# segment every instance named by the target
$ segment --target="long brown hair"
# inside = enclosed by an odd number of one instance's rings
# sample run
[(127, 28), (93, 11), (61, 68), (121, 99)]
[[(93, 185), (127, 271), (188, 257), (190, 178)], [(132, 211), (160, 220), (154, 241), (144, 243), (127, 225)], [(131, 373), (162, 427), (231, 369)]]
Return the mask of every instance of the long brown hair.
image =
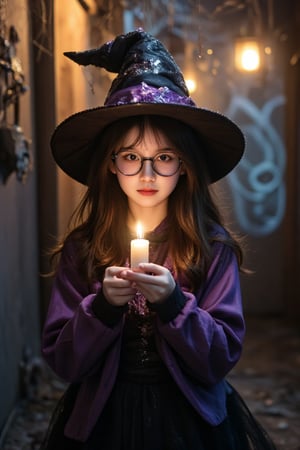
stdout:
[[(226, 237), (211, 237), (210, 231), (215, 224), (224, 226), (220, 213), (213, 199), (209, 186), (209, 176), (205, 159), (204, 143), (192, 129), (183, 123), (170, 118), (158, 116), (134, 116), (113, 123), (105, 129), (92, 145), (90, 151), (94, 154), (90, 170), (87, 190), (72, 218), (72, 228), (67, 237), (75, 240), (79, 244), (77, 253), (81, 273), (89, 283), (103, 275), (105, 268), (111, 265), (124, 265), (128, 252), (129, 234), (126, 226), (128, 214), (127, 198), (120, 187), (116, 176), (110, 170), (112, 153), (120, 147), (127, 132), (134, 126), (138, 127), (139, 132), (134, 145), (142, 140), (147, 126), (154, 132), (164, 134), (176, 150), (183, 162), (185, 174), (181, 176), (175, 189), (169, 197), (168, 214), (170, 226), (168, 230), (168, 252), (172, 259), (175, 273), (185, 275), (193, 289), (197, 289), (206, 273), (211, 259), (211, 241), (219, 239), (230, 245), (236, 254), (240, 266), (242, 262), (242, 251), (239, 243), (227, 230)], [(63, 243), (54, 252), (55, 256), (59, 254)]]

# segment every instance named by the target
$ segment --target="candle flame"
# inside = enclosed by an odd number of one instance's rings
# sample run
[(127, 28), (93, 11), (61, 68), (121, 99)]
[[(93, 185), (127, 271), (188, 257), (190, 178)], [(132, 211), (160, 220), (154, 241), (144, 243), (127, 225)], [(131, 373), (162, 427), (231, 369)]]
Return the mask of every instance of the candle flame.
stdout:
[(139, 239), (143, 239), (144, 234), (143, 233), (143, 228), (141, 223), (139, 222), (138, 221), (136, 229), (137, 231), (137, 238)]

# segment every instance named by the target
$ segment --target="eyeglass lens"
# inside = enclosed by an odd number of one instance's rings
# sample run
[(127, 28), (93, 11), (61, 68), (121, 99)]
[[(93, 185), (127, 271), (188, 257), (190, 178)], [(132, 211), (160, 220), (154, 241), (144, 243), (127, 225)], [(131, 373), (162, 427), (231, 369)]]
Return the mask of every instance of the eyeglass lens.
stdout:
[(177, 155), (173, 152), (167, 152), (159, 153), (152, 158), (144, 158), (137, 153), (129, 151), (121, 151), (114, 155), (113, 154), (113, 159), (115, 162), (117, 168), (122, 174), (130, 176), (137, 174), (141, 171), (144, 163), (144, 161), (151, 161), (153, 170), (158, 174), (162, 176), (171, 176), (175, 174), (178, 170), (180, 166), (181, 161)]

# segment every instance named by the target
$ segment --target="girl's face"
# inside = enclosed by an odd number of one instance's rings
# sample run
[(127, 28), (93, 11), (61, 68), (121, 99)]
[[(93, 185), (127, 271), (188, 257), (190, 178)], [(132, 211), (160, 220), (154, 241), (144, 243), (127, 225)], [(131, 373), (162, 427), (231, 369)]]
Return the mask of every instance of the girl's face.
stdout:
[[(116, 149), (116, 153), (119, 160), (112, 163), (111, 170), (117, 177), (120, 187), (127, 196), (130, 213), (136, 218), (146, 214), (154, 218), (161, 220), (166, 216), (169, 195), (173, 192), (177, 184), (179, 177), (184, 173), (183, 168), (176, 156), (176, 150), (161, 132), (154, 132), (147, 126), (142, 139), (138, 140), (139, 131), (137, 127), (133, 127), (128, 132), (124, 139), (120, 148)], [(175, 173), (171, 170), (172, 176), (163, 176), (156, 173), (153, 169), (151, 160), (144, 160), (140, 171), (134, 175), (128, 176), (123, 173), (119, 169), (123, 168), (122, 161), (128, 162), (141, 158), (158, 158), (156, 164), (158, 171), (161, 165), (168, 165), (167, 161), (171, 160), (175, 156), (177, 162), (169, 163), (179, 168)]]

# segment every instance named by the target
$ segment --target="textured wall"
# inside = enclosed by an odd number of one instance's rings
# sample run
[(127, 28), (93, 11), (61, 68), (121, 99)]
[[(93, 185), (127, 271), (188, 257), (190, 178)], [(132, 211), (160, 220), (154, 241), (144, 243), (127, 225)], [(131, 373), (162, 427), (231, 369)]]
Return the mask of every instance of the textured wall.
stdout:
[[(36, 192), (36, 173), (35, 168), (29, 175), (27, 182), (23, 184), (16, 179), (15, 172), (11, 175), (5, 185), (0, 185), (0, 324), (0, 432), (19, 395), (20, 373), (19, 365), (27, 348), (33, 357), (39, 353), (39, 316), (38, 305), (39, 301), (38, 292), (39, 277), (38, 272), (38, 254)], [(7, 26), (14, 25), (19, 35), (20, 41), (17, 45), (17, 55), (21, 60), (25, 74), (26, 84), (31, 85), (30, 71), (28, 10), (26, 0), (10, 0), (7, 4)], [(32, 139), (32, 112), (31, 103), (33, 94), (30, 89), (21, 99), (21, 110), (20, 123), (27, 139)]]

